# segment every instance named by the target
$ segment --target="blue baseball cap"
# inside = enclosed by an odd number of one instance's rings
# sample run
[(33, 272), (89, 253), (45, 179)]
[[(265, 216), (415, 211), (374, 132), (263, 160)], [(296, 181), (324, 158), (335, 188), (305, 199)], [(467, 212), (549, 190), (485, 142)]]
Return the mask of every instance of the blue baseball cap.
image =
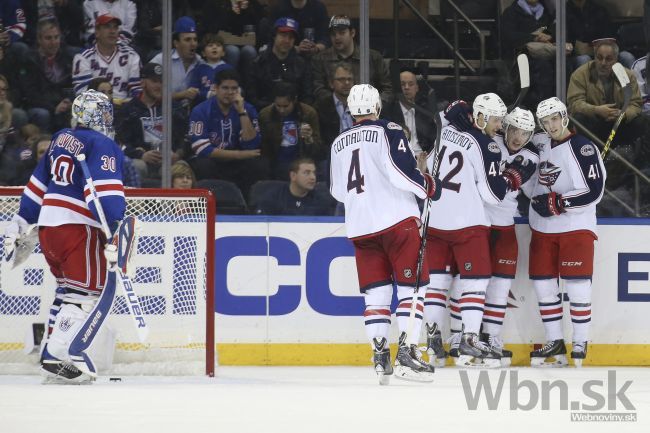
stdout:
[(287, 17), (281, 17), (276, 20), (274, 24), (274, 29), (278, 32), (294, 32), (297, 38), (299, 35), (299, 25), (297, 21), (291, 18)]
[(175, 21), (174, 28), (174, 33), (196, 33), (196, 23), (191, 17), (187, 16), (182, 16)]

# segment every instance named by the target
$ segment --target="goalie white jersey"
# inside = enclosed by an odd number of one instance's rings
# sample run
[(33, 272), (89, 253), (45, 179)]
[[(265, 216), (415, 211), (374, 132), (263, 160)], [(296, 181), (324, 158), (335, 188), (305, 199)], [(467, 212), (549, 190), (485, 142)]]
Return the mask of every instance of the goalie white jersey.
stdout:
[(410, 218), (419, 218), (420, 213), (414, 194), (423, 200), (426, 196), (425, 179), (416, 166), (416, 161), (401, 127), (394, 123), (383, 120), (364, 121), (341, 133), (333, 142), (331, 149), (331, 179), (330, 192), (335, 199), (345, 204), (347, 237), (352, 238), (376, 235), (400, 222)]
[[(474, 128), (469, 132), (460, 131), (450, 123), (442, 128), (438, 156), (440, 161), (439, 174), (442, 184), (442, 194), (439, 200), (431, 203), (429, 226), (441, 230), (456, 230), (474, 226), (491, 226), (485, 207), (485, 203), (498, 204), (503, 198), (507, 190), (507, 183), (500, 174), (501, 150), (495, 141)], [(434, 154), (430, 154), (427, 163), (430, 172), (433, 167)]]
[(534, 187), (533, 196), (554, 192), (561, 195), (565, 212), (557, 216), (549, 217), (542, 217), (531, 206), (529, 213), (529, 222), (532, 229), (544, 233), (562, 233), (581, 230), (588, 230), (597, 235), (596, 206), (602, 198), (606, 176), (606, 172), (599, 151), (593, 143), (581, 135), (572, 135), (561, 142), (553, 142), (546, 134), (539, 134), (533, 137), (533, 141), (540, 151), (537, 182)]
[[(514, 216), (517, 215), (517, 209), (518, 203), (517, 198), (520, 192), (531, 198), (538, 177), (534, 174), (529, 180), (522, 185), (520, 191), (508, 191), (502, 201), (497, 204), (485, 203), (485, 208), (492, 226), (510, 226), (514, 224)], [(539, 161), (539, 153), (535, 145), (529, 142), (517, 152), (511, 153), (505, 144), (503, 135), (498, 135), (493, 139), (498, 145), (501, 151), (504, 162), (512, 162), (516, 156), (520, 155), (526, 160), (530, 160), (531, 163), (538, 165)]]

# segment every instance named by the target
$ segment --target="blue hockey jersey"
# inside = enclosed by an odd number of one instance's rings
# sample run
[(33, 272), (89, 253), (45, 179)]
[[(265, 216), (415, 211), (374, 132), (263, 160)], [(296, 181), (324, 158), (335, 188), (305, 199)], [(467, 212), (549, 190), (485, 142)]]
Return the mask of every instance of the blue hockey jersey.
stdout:
[(87, 128), (78, 127), (74, 129), (67, 128), (56, 133), (45, 156), (40, 160), (23, 193), (20, 204), (19, 215), (31, 224), (38, 223), (39, 226), (58, 226), (66, 224), (82, 224), (101, 228), (98, 215), (85, 180), (83, 172), (76, 158), (78, 154), (84, 154), (110, 228), (114, 231), (118, 221), (123, 219), (125, 211), (125, 198), (122, 177), (123, 153), (115, 142), (101, 133)]

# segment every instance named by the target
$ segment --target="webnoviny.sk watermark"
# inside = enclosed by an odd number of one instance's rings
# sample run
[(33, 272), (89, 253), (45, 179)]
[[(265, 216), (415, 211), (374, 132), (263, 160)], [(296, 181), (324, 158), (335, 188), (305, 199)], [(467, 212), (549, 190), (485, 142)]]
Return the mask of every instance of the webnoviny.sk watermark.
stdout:
[[(483, 397), (489, 410), (498, 410), (502, 402), (502, 394), (508, 378), (509, 401), (503, 405), (507, 404), (510, 410), (530, 411), (541, 406), (541, 410), (571, 410), (571, 421), (578, 422), (636, 422), (637, 418), (636, 408), (629, 399), (626, 394), (633, 381), (628, 379), (618, 388), (616, 370), (608, 370), (606, 380), (587, 380), (582, 385), (580, 398), (569, 401), (569, 384), (564, 380), (560, 379), (535, 381), (526, 379), (520, 380), (518, 370), (500, 371), (496, 385), (487, 370), (479, 371), (478, 378), (475, 384), (471, 382), (468, 371), (460, 369), (459, 373), (468, 410), (476, 410)], [(624, 409), (628, 412), (614, 412), (618, 409)], [(572, 391), (576, 392), (576, 387), (572, 385)]]

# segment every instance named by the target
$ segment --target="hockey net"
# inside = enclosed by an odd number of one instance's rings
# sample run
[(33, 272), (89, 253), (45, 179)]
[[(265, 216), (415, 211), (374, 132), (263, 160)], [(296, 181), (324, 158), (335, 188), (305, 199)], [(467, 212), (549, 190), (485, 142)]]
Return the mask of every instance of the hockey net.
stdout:
[[(150, 332), (146, 342), (140, 343), (119, 287), (107, 324), (116, 337), (112, 367), (105, 373), (112, 374), (181, 375), (203, 373), (213, 376), (216, 356), (214, 340), (214, 200), (209, 192), (200, 190), (127, 189), (127, 215), (135, 216), (141, 223), (140, 235), (131, 266), (136, 266), (132, 281), (144, 310)], [(50, 307), (54, 298), (56, 283), (38, 246), (24, 264), (14, 268), (4, 260), (4, 248), (0, 246), (0, 348), (0, 374), (28, 374), (37, 371), (39, 358), (38, 335), (47, 325)], [(4, 227), (18, 210), (22, 188), (0, 188), (0, 236), (4, 231)]]

